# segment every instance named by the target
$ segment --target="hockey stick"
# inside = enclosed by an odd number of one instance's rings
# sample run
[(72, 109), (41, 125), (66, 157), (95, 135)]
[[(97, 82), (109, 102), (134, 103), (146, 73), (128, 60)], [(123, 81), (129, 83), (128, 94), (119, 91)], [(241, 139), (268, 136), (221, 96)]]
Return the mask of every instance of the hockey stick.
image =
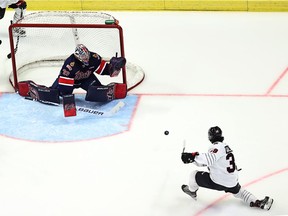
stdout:
[(183, 143), (183, 148), (182, 153), (184, 153), (186, 146), (186, 140), (184, 138)]
[(59, 104), (57, 103), (53, 103), (55, 102), (41, 100), (33, 98), (31, 96), (28, 96), (24, 97), (26, 100), (37, 101), (41, 103), (50, 105), (59, 106)]
[[(80, 44), (80, 40), (78, 32), (78, 29), (76, 28), (72, 28), (72, 31), (74, 38), (75, 45)], [(75, 17), (73, 16), (69, 16), (71, 24), (76, 24)]]
[[(18, 32), (17, 40), (16, 41), (16, 45), (14, 49), (14, 54), (16, 54), (18, 49), (18, 46), (20, 38), (20, 34)], [(23, 9), (21, 9), (21, 13), (20, 18), (23, 18)], [(11, 55), (13, 54), (9, 53), (7, 56), (8, 59), (11, 59)], [(11, 24), (12, 26), (13, 22), (11, 19)]]
[[(14, 49), (14, 54), (16, 54), (18, 49), (19, 40), (20, 36), (18, 34), (17, 38), (16, 45)], [(13, 54), (9, 53), (7, 56), (8, 59), (11, 59), (11, 55)]]
[[(125, 106), (125, 103), (123, 101), (119, 101), (117, 104), (108, 111), (103, 111), (89, 108), (83, 107), (76, 106), (77, 110), (77, 111), (84, 112), (90, 114), (96, 115), (98, 116), (109, 117), (117, 113), (121, 108)], [(24, 98), (32, 101), (39, 101), (41, 103), (46, 104), (59, 106), (59, 104), (47, 101), (33, 99), (32, 97), (28, 96)]]
[(123, 101), (119, 101), (117, 104), (108, 111), (103, 111), (89, 108), (83, 107), (81, 107), (77, 106), (77, 111), (83, 112), (91, 114), (98, 116), (108, 117), (113, 115), (118, 112), (121, 108), (125, 106), (125, 103)]

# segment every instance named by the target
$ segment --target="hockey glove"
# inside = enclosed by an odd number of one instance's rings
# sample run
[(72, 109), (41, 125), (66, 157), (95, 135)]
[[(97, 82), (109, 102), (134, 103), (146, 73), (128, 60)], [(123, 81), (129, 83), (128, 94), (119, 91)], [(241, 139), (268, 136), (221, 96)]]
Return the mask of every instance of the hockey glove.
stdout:
[(109, 68), (109, 72), (111, 77), (117, 77), (120, 72), (121, 68), (125, 66), (126, 62), (126, 59), (123, 57), (112, 57), (110, 61)]
[(8, 8), (16, 9), (17, 8), (22, 9), (26, 9), (27, 7), (27, 3), (25, 1), (21, 0), (16, 3), (9, 5)]
[(184, 164), (190, 163), (194, 162), (196, 156), (200, 154), (197, 152), (190, 153), (184, 152), (183, 152), (181, 156), (181, 158)]

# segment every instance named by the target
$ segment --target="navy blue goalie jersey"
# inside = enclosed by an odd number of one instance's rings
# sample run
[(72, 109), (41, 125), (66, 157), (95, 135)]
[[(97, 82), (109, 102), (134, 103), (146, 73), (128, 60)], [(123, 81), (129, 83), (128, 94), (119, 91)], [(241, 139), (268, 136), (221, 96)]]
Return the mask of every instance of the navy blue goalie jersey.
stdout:
[(92, 52), (90, 52), (90, 54), (89, 63), (86, 65), (79, 61), (74, 55), (75, 54), (70, 55), (65, 61), (62, 67), (59, 75), (57, 79), (57, 87), (61, 94), (71, 94), (74, 88), (75, 88), (79, 87), (82, 82), (93, 77), (93, 79), (97, 79), (94, 73), (101, 75), (110, 75), (108, 68), (109, 63), (107, 61), (103, 60), (101, 56), (96, 53)]

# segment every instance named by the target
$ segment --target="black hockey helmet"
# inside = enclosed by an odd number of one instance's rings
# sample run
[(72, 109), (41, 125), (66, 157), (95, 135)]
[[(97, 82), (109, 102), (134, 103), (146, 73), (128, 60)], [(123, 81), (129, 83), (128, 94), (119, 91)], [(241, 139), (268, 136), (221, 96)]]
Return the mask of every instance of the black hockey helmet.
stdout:
[(217, 142), (217, 141), (221, 142), (225, 139), (224, 138), (222, 135), (222, 131), (220, 127), (216, 126), (212, 127), (208, 130), (208, 138), (211, 143)]

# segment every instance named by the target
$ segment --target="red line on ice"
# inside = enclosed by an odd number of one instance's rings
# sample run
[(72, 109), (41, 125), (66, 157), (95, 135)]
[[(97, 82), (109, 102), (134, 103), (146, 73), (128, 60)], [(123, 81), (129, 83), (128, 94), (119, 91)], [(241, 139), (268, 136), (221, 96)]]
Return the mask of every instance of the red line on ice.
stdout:
[[(247, 187), (254, 184), (259, 182), (270, 177), (280, 174), (284, 172), (288, 171), (288, 167), (281, 169), (256, 179), (244, 185), (243, 187)], [(208, 210), (229, 196), (233, 195), (231, 194), (226, 194), (222, 196), (209, 204), (205, 207), (194, 214), (193, 216), (199, 216), (201, 215)]]
[(288, 72), (288, 68), (286, 68), (281, 74), (278, 78), (271, 86), (268, 90), (265, 95), (269, 95), (277, 85), (282, 79), (286, 74)]

